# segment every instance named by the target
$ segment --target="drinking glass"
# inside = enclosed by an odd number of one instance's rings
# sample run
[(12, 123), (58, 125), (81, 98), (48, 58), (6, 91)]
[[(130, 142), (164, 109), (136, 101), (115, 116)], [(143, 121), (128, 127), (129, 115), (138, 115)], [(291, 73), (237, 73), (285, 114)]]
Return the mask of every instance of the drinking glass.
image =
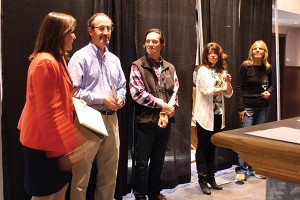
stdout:
[(262, 86), (265, 92), (267, 90), (268, 84), (268, 79), (263, 79), (262, 82)]

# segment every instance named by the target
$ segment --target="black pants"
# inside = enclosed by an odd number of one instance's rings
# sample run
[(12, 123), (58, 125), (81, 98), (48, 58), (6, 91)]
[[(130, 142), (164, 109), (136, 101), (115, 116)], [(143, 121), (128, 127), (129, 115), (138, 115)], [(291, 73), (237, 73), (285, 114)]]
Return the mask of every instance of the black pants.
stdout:
[[(164, 161), (165, 155), (170, 133), (170, 124), (165, 128), (160, 128), (157, 124), (151, 123), (144, 124), (136, 124), (136, 131), (137, 139), (135, 151), (135, 175), (134, 192), (140, 194), (147, 194), (151, 197), (158, 196), (162, 188), (161, 181), (161, 177)], [(148, 164), (150, 158), (149, 169), (148, 168)]]
[(209, 131), (203, 128), (197, 123), (197, 133), (198, 143), (196, 151), (196, 161), (197, 165), (203, 164), (207, 164), (215, 161), (215, 148), (216, 147), (213, 143), (212, 145), (211, 139), (212, 135), (216, 133), (221, 131), (222, 117), (222, 115), (214, 115), (214, 131)]

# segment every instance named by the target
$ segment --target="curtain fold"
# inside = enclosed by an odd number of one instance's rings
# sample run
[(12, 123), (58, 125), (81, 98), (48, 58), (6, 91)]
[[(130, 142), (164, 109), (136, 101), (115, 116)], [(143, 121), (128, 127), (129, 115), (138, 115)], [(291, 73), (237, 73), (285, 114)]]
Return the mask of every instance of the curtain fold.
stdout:
[[(190, 156), (189, 119), (191, 107), (191, 100), (184, 96), (191, 97), (191, 79), (185, 78), (190, 76), (195, 58), (195, 37), (194, 16), (195, 1), (183, 2), (179, 0), (173, 1), (165, 1), (111, 0), (76, 0), (54, 1), (48, 0), (38, 1), (16, 0), (12, 1), (2, 0), (3, 18), (2, 30), (3, 44), (3, 112), (2, 119), (4, 178), (4, 192), (5, 199), (31, 199), (25, 193), (23, 185), (23, 162), (17, 127), (19, 117), (25, 102), (27, 69), (29, 65), (28, 56), (33, 51), (34, 43), (42, 20), (50, 11), (62, 12), (73, 15), (77, 21), (77, 26), (75, 32), (77, 38), (74, 42), (70, 57), (76, 51), (87, 44), (89, 40), (86, 23), (88, 18), (96, 12), (103, 12), (112, 18), (115, 28), (109, 46), (110, 51), (119, 57), (127, 80), (129, 80), (129, 74), (132, 61), (143, 55), (142, 47), (143, 39), (146, 29), (154, 27), (159, 27), (165, 32), (167, 40), (167, 46), (162, 56), (176, 66), (180, 83), (179, 100), (181, 105), (176, 115), (177, 119), (176, 125), (172, 129), (172, 135), (168, 150), (164, 174), (165, 187), (175, 187), (178, 183), (189, 182), (190, 178)], [(133, 145), (132, 126), (133, 122), (131, 98), (128, 91), (126, 106), (118, 113), (120, 132), (120, 159), (115, 198), (122, 199), (122, 195), (127, 194), (131, 190), (130, 180), (132, 164), (131, 151)], [(93, 199), (93, 195), (96, 171), (94, 167), (87, 194), (87, 199)], [(172, 173), (165, 173), (168, 169)]]
[(248, 57), (249, 50), (252, 44), (257, 40), (263, 40), (267, 44), (269, 51), (271, 50), (272, 28), (272, 10), (273, 0), (263, 0), (265, 1), (257, 0), (246, 0), (248, 1), (241, 0), (241, 7), (240, 30), (240, 39), (241, 57), (242, 61), (246, 60)]
[[(162, 53), (163, 58), (175, 65), (180, 84), (179, 95), (180, 108), (175, 112), (176, 122), (172, 127), (170, 139), (166, 156), (163, 174), (163, 180), (164, 188), (172, 188), (181, 183), (190, 182), (190, 124), (192, 104), (192, 73), (194, 68), (196, 55), (196, 30), (195, 26), (196, 16), (195, 8), (196, 0), (109, 0), (67, 0), (61, 1), (45, 0), (41, 1), (15, 0), (2, 0), (2, 46), (3, 54), (2, 67), (3, 85), (2, 116), (1, 120), (2, 126), (3, 164), (4, 176), (4, 198), (9, 200), (30, 199), (25, 193), (23, 185), (24, 167), (17, 125), (25, 100), (27, 71), (29, 64), (28, 56), (32, 53), (37, 33), (43, 18), (51, 11), (62, 12), (73, 15), (77, 21), (77, 26), (75, 32), (77, 38), (74, 42), (70, 56), (89, 42), (89, 38), (86, 24), (89, 17), (96, 12), (103, 12), (112, 18), (115, 26), (109, 46), (109, 50), (120, 58), (124, 73), (128, 82), (131, 62), (144, 55), (143, 46), (144, 35), (147, 29), (156, 27), (162, 29), (166, 38), (166, 46)], [(256, 14), (256, 10), (263, 14), (259, 17), (252, 16), (250, 21), (244, 22), (250, 14), (241, 17), (241, 27), (237, 26), (238, 0), (217, 1), (202, 0), (203, 29), (204, 43), (213, 40), (221, 44), (225, 51), (229, 56), (227, 60), (234, 86), (240, 61), (245, 59), (240, 52), (249, 50), (249, 46), (242, 46), (241, 41), (246, 41), (252, 44), (257, 31), (259, 30), (259, 36), (269, 45), (264, 36), (271, 34), (265, 30), (271, 25), (270, 8), (271, 0), (261, 1), (251, 0), (253, 6), (242, 4), (242, 12)], [(121, 142), (119, 167), (115, 197), (117, 199), (122, 199), (122, 195), (129, 193), (131, 188), (130, 178), (132, 173), (133, 119), (133, 108), (128, 89), (125, 108), (118, 112)], [(226, 127), (229, 129), (238, 127), (236, 112), (235, 99), (233, 98), (226, 102), (227, 120)], [(218, 163), (232, 164), (232, 152), (228, 150), (218, 149)], [(93, 170), (87, 195), (87, 199), (93, 199), (93, 195), (96, 169)], [(248, 11), (244, 11), (248, 6), (252, 7)], [(257, 29), (256, 24), (264, 28)], [(255, 26), (250, 25), (255, 19)]]
[[(229, 0), (225, 1), (207, 0), (202, 0), (203, 37), (204, 45), (209, 42), (217, 42), (222, 46), (223, 50), (228, 56), (226, 60), (229, 72), (232, 77), (232, 82), (234, 93), (240, 64), (247, 59), (249, 50), (254, 41), (260, 39), (264, 40), (270, 49), (270, 44), (272, 33), (272, 0), (260, 1), (262, 0)], [(235, 95), (225, 101), (226, 113), (226, 125), (225, 130), (235, 129), (240, 127)], [(222, 169), (228, 167), (237, 162), (236, 159), (236, 154), (231, 151), (232, 150), (217, 147), (216, 151), (216, 162), (218, 165), (218, 169)]]
[[(239, 0), (215, 1), (217, 0), (202, 0), (202, 8), (203, 30), (203, 45), (205, 45), (209, 42), (216, 42), (220, 44), (224, 52), (229, 56), (226, 60), (228, 66), (228, 70), (232, 77), (232, 85), (235, 93), (235, 88), (240, 61), (240, 50), (239, 45), (240, 41), (239, 36)], [(225, 99), (225, 130), (233, 129), (238, 127), (239, 123), (237, 115), (236, 99), (234, 94), (230, 99)], [(216, 149), (216, 160), (217, 168), (220, 169), (231, 167), (234, 162), (235, 164), (235, 155), (232, 150), (218, 147)]]
[(175, 112), (176, 123), (172, 124), (170, 138), (167, 150), (162, 178), (163, 182), (164, 188), (172, 188), (181, 183), (190, 182), (190, 134), (190, 126), (192, 102), (192, 73), (195, 62), (196, 39), (195, 22), (195, 0), (187, 0), (183, 1), (179, 0), (150, 0), (136, 0), (135, 35), (136, 53), (138, 58), (145, 54), (143, 48), (144, 36), (147, 30), (151, 28), (158, 28), (162, 30), (166, 39), (166, 46), (162, 52), (162, 57), (173, 64), (176, 69), (180, 85), (179, 92), (179, 109)]

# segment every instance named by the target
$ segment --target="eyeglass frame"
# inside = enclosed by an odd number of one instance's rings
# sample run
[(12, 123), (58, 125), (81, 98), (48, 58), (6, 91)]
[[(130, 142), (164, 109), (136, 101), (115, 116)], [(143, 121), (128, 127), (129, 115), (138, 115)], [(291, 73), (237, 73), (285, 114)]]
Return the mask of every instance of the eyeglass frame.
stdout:
[[(101, 32), (104, 32), (105, 29), (107, 32), (112, 32), (114, 28), (113, 26), (108, 26), (100, 25), (100, 26), (96, 26), (98, 27), (94, 26), (93, 25), (92, 29), (99, 28), (97, 29)], [(104, 30), (101, 30), (102, 28)], [(100, 28), (101, 26), (101, 29)]]

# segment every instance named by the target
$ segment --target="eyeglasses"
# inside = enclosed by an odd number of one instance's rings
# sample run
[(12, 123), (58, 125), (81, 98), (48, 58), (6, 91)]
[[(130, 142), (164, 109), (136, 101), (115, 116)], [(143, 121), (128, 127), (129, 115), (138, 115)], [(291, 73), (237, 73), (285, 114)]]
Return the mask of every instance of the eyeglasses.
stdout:
[(99, 26), (97, 27), (92, 27), (95, 28), (99, 28), (97, 29), (101, 32), (104, 32), (106, 30), (108, 32), (112, 32), (113, 31), (113, 27), (109, 26)]

